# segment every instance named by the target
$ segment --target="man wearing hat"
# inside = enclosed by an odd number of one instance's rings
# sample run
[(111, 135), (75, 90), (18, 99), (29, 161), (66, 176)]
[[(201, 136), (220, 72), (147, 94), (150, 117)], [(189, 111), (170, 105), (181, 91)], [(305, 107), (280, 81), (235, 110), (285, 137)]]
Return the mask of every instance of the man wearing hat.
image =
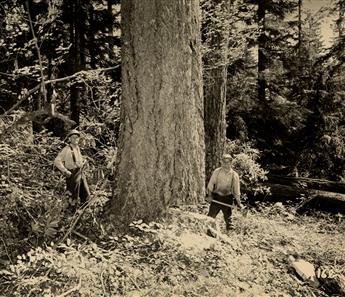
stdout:
[(234, 198), (240, 208), (244, 208), (240, 200), (240, 182), (238, 173), (234, 171), (231, 167), (232, 157), (228, 154), (224, 154), (222, 157), (221, 167), (214, 170), (211, 177), (207, 187), (207, 201), (211, 203), (209, 209), (208, 216), (215, 218), (222, 209), (227, 230), (230, 230), (232, 227), (231, 214), (232, 216), (232, 207)]
[(72, 205), (77, 203), (79, 197), (81, 204), (85, 203), (90, 194), (89, 188), (84, 174), (82, 169), (84, 164), (82, 155), (81, 154), (79, 146), (80, 132), (77, 130), (71, 130), (67, 135), (65, 139), (69, 144), (62, 149), (54, 160), (54, 164), (61, 172), (65, 174), (66, 178), (67, 189), (71, 194), (72, 201), (71, 202)]

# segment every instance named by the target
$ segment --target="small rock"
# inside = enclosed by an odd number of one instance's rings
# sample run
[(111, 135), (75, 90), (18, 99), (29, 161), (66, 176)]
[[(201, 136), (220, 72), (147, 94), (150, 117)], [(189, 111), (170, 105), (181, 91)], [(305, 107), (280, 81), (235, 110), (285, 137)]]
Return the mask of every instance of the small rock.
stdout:
[(219, 236), (218, 231), (211, 227), (208, 227), (206, 234), (211, 237), (216, 238)]
[(273, 205), (277, 208), (284, 209), (285, 208), (282, 202), (278, 202)]
[(300, 259), (296, 260), (291, 254), (288, 258), (291, 265), (299, 276), (305, 281), (307, 282), (314, 287), (318, 287), (320, 284), (317, 278), (313, 264), (310, 263), (302, 259)]

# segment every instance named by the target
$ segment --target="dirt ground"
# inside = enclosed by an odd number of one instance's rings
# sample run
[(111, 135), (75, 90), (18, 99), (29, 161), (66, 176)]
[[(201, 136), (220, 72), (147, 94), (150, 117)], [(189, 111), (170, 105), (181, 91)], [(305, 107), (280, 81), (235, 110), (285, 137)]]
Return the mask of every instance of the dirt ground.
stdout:
[(345, 229), (344, 218), (319, 213), (312, 216), (297, 216), (293, 207), (289, 207), (278, 204), (246, 209), (242, 211), (234, 210), (233, 217), (234, 229), (226, 233), (221, 213), (215, 220), (206, 216), (207, 206), (170, 209), (168, 219), (162, 222), (146, 224), (140, 221), (132, 223), (130, 233), (123, 235), (113, 234), (104, 238), (99, 242), (82, 241), (69, 238), (66, 243), (35, 249), (18, 258), (18, 262), (0, 273), (2, 296), (127, 296), (131, 297), (152, 296), (192, 296), (237, 297), (252, 296), (258, 297), (332, 296), (336, 291), (334, 286), (330, 287), (321, 282), (317, 288), (299, 277), (289, 262), (289, 256), (307, 261), (318, 271), (333, 278), (343, 278), (345, 274)]

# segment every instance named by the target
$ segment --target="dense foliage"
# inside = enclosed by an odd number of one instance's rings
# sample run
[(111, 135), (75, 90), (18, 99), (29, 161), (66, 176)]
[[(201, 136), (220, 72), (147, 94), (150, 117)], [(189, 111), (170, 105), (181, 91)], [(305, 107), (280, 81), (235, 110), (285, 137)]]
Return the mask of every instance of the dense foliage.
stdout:
[[(249, 5), (239, 6), (232, 5), (231, 9), (238, 9), (237, 16), (243, 25), (238, 26), (231, 45), (238, 41), (242, 50), (240, 57), (237, 51), (229, 50), (228, 83), (228, 138), (245, 141), (250, 140), (264, 153), (260, 161), (269, 171), (286, 174), (298, 171), (300, 175), (327, 178), (338, 180), (343, 177), (343, 148), (344, 140), (342, 115), (344, 111), (344, 96), (342, 80), (343, 74), (343, 55), (344, 43), (341, 12), (342, 1), (334, 3), (334, 7), (327, 7), (313, 13), (301, 7), (298, 12), (297, 1), (267, 1), (264, 8), (264, 17), (259, 24), (252, 23), (258, 18), (258, 7)], [(323, 21), (331, 14), (336, 20), (334, 43), (326, 47), (322, 40), (321, 29)], [(261, 46), (265, 57), (263, 74), (265, 81), (265, 100), (259, 100), (258, 89), (258, 58), (256, 49)], [(243, 45), (237, 36), (247, 36), (247, 44)], [(260, 35), (265, 32), (264, 43), (260, 43)], [(280, 8), (283, 3), (286, 8), (285, 12)]]
[[(118, 104), (120, 94), (119, 89), (120, 84), (119, 71), (120, 67), (118, 19), (119, 8), (115, 1), (83, 1), (79, 3), (70, 0), (48, 1), (24, 1), (6, 0), (1, 2), (0, 42), (1, 46), (0, 57), (1, 57), (0, 70), (1, 84), (0, 103), (2, 108), (5, 112), (16, 103), (23, 101), (23, 107), (28, 111), (47, 110), (48, 105), (53, 104), (51, 117), (53, 117), (50, 127), (58, 134), (69, 128), (62, 122), (54, 118), (54, 110), (70, 117), (78, 125), (87, 118), (97, 117), (99, 110), (101, 115), (109, 112), (108, 104)], [(35, 130), (42, 130), (42, 123), (35, 118)], [(105, 119), (101, 119), (100, 123), (104, 124)], [(43, 126), (48, 126), (47, 120)]]
[[(263, 152), (260, 162), (268, 170), (288, 173), (296, 170), (304, 176), (323, 177), (338, 180), (343, 177), (344, 137), (342, 115), (344, 111), (343, 69), (344, 33), (343, 1), (335, 1), (332, 5), (315, 12), (306, 10), (302, 2), (287, 0), (282, 1), (272, 0), (260, 5), (251, 1), (239, 0), (226, 4), (219, 0), (215, 6), (211, 0), (202, 1), (204, 58), (209, 60), (211, 52), (214, 57), (224, 54), (216, 51), (228, 51), (222, 61), (228, 68), (227, 90), (228, 110), (228, 125), (227, 134), (229, 138), (250, 141)], [(119, 126), (110, 110), (120, 104), (120, 56), (119, 5), (113, 0), (104, 1), (88, 0), (77, 6), (71, 0), (48, 1), (29, 1), (2, 0), (0, 8), (1, 17), (0, 44), (1, 107), (4, 112), (16, 103), (21, 104), (26, 111), (44, 110), (44, 115), (33, 116), (35, 132), (47, 127), (60, 137), (70, 126), (89, 123), (117, 131)], [(330, 15), (335, 20), (333, 44), (326, 44), (322, 41), (321, 28), (323, 20)], [(229, 32), (228, 44), (216, 47), (217, 31)], [(75, 123), (70, 124), (50, 112), (53, 108), (58, 115), (70, 117)], [(262, 86), (264, 82), (265, 100), (259, 99)], [(40, 85), (44, 80), (49, 83)]]
[[(0, 260), (3, 264), (12, 259), (17, 254), (39, 246), (52, 240), (60, 240), (69, 235), (70, 229), (74, 222), (79, 223), (80, 213), (71, 213), (68, 207), (68, 197), (65, 193), (65, 186), (64, 177), (52, 164), (57, 154), (66, 144), (45, 130), (40, 133), (33, 134), (31, 125), (26, 123), (7, 133), (7, 138), (0, 144), (0, 165), (1, 171), (0, 194), (2, 198), (0, 209), (1, 232), (2, 236)], [(87, 159), (87, 166), (85, 170), (89, 180), (93, 194), (92, 203), (83, 214), (79, 231), (87, 230), (87, 232), (103, 232), (99, 222), (100, 214), (103, 210), (103, 205), (108, 201), (111, 194), (110, 183), (112, 172), (111, 168), (117, 153), (105, 146), (95, 151), (95, 139), (99, 137), (96, 130), (88, 126), (83, 135), (83, 153)], [(22, 117), (23, 112), (19, 112), (15, 116), (0, 120), (0, 127), (5, 130), (12, 125), (17, 119)]]

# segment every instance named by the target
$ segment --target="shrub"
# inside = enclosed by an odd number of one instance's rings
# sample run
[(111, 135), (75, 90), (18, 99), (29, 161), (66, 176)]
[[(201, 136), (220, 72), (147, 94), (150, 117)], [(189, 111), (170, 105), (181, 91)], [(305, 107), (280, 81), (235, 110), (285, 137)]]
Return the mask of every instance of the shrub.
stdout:
[(266, 176), (268, 172), (263, 169), (258, 162), (258, 160), (260, 157), (260, 153), (258, 149), (253, 148), (250, 142), (241, 143), (240, 141), (236, 140), (227, 140), (226, 145), (225, 151), (230, 154), (234, 157), (232, 166), (239, 174), (241, 181), (241, 186), (244, 192), (250, 192), (255, 195), (258, 193), (265, 193), (269, 191), (269, 189), (260, 183), (268, 178)]
[[(3, 239), (0, 243), (0, 261), (5, 264), (13, 259), (18, 253), (22, 253), (33, 247), (41, 245), (52, 240), (57, 240), (66, 233), (71, 223), (76, 216), (67, 210), (67, 198), (65, 194), (65, 184), (63, 175), (53, 166), (53, 161), (59, 151), (66, 144), (60, 139), (51, 135), (47, 130), (34, 134), (28, 122), (20, 129), (9, 129), (23, 113), (19, 113), (0, 121), (0, 128), (8, 133), (0, 145), (0, 194), (2, 201), (0, 208), (0, 231), (3, 235)], [(92, 194), (96, 197), (80, 219), (80, 224), (76, 228), (82, 228), (84, 233), (97, 234), (101, 227), (99, 220), (99, 213), (103, 210), (103, 206), (109, 198), (110, 192), (106, 179), (101, 179), (90, 185)], [(103, 167), (103, 159), (91, 151), (93, 134), (87, 133), (85, 137), (87, 144), (83, 152), (89, 163), (86, 169), (86, 174), (91, 182), (91, 173)]]

